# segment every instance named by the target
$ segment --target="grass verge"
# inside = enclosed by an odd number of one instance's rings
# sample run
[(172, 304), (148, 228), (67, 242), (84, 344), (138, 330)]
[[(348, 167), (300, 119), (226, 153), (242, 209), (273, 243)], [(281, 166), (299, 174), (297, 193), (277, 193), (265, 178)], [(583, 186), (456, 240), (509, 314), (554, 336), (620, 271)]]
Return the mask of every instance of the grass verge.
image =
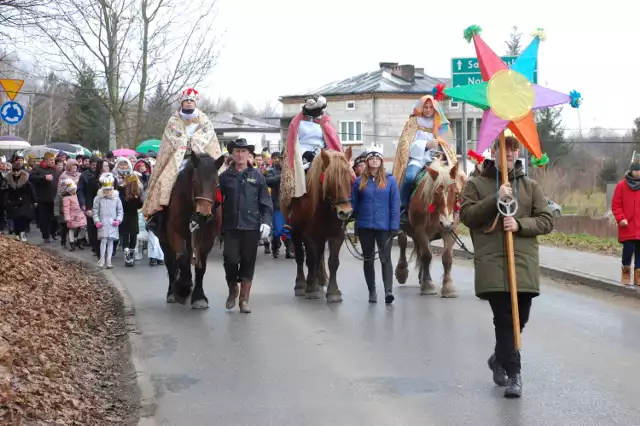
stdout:
[[(609, 255), (621, 255), (622, 247), (620, 243), (614, 238), (601, 238), (586, 234), (565, 234), (554, 231), (550, 234), (538, 237), (539, 243), (543, 245), (566, 248), (577, 250)], [(469, 235), (469, 229), (460, 223), (459, 235)]]

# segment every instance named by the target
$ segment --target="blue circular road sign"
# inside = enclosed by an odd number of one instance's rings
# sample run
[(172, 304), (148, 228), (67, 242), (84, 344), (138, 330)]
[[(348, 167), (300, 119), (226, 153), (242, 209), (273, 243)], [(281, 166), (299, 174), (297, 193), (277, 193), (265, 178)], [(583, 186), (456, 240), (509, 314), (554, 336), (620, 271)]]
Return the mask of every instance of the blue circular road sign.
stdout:
[(7, 124), (11, 125), (15, 125), (19, 123), (23, 120), (24, 116), (24, 110), (21, 105), (14, 101), (8, 101), (0, 106), (0, 118)]

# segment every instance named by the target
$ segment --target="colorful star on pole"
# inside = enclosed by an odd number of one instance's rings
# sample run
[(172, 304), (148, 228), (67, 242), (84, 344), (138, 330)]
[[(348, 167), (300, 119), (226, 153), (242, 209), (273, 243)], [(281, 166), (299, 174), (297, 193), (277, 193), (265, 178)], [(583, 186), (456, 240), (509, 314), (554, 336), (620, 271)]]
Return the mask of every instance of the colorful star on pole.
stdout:
[(580, 93), (573, 91), (568, 95), (532, 83), (537, 61), (537, 55), (540, 42), (545, 38), (543, 30), (539, 29), (534, 33), (534, 38), (527, 48), (523, 51), (510, 69), (501, 59), (480, 37), (480, 26), (471, 26), (465, 30), (465, 39), (469, 42), (474, 41), (483, 83), (445, 89), (445, 94), (458, 101), (465, 102), (484, 110), (476, 151), (481, 152), (489, 148), (503, 130), (508, 127), (518, 139), (539, 162), (547, 156), (542, 154), (533, 111), (567, 103), (576, 108), (581, 104)]

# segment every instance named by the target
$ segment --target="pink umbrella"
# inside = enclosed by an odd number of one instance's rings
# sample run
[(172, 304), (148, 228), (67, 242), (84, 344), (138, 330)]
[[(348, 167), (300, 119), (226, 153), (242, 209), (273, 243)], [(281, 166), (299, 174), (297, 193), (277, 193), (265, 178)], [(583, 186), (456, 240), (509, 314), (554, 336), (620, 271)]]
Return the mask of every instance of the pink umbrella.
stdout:
[(137, 156), (137, 154), (135, 150), (126, 148), (122, 148), (113, 151), (114, 156), (119, 157), (124, 157)]

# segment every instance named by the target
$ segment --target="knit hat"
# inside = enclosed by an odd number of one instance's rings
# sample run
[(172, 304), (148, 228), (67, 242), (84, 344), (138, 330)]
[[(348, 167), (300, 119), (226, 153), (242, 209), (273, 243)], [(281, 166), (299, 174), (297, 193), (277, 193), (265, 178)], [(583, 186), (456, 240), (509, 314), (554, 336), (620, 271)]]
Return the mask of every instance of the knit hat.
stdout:
[(19, 160), (19, 159), (23, 159), (24, 161), (24, 153), (21, 151), (15, 151), (11, 158), (11, 162), (13, 163)]
[(632, 155), (632, 157), (631, 162), (629, 167), (629, 171), (640, 171), (640, 154), (635, 151), (634, 151)]

